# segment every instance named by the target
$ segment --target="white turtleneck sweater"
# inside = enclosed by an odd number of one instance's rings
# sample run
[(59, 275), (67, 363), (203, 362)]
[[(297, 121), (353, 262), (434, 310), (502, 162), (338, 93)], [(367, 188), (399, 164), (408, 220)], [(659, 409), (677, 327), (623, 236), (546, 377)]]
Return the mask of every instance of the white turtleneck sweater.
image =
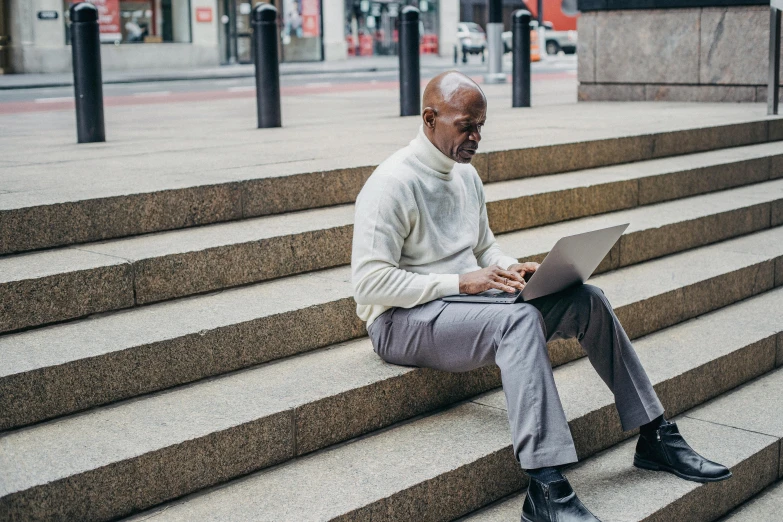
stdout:
[(357, 198), (352, 253), (352, 277), (358, 316), (370, 326), (380, 314), (392, 307), (410, 308), (445, 296), (459, 293), (459, 275), (496, 264), (505, 269), (518, 261), (500, 250), (489, 227), (482, 183), (474, 167), (468, 164), (457, 163), (439, 151), (424, 134), (422, 127), (414, 140), (382, 163), (368, 179)]

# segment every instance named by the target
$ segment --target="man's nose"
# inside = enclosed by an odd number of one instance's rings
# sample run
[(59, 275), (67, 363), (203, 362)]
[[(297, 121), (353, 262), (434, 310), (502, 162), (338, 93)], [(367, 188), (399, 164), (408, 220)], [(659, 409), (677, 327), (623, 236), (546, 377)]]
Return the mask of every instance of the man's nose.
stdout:
[(481, 140), (481, 136), (480, 131), (476, 130), (475, 130), (470, 133), (469, 138), (471, 141), (480, 142)]

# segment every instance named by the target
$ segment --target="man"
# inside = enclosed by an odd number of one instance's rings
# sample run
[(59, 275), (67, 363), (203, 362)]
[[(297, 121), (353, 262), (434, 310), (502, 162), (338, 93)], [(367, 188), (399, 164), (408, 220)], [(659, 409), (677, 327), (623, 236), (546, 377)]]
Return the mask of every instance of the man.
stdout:
[(492, 288), (511, 293), (525, 287), (525, 277), (536, 271), (537, 263), (519, 263), (501, 251), (488, 225), (482, 182), (470, 163), (479, 145), (488, 103), (478, 85), (460, 73), (448, 72), (433, 78), (424, 91), (423, 125), (415, 139), (376, 168), (357, 198), (351, 269), (358, 315), (366, 321), (375, 352), (389, 363), (460, 372), (495, 363), (499, 366), (507, 403), (515, 457), (531, 479), (521, 519), (530, 522), (597, 521), (578, 499), (558, 468), (578, 459), (555, 385), (546, 347), (547, 340), (576, 337), (596, 370), (613, 393), (624, 431), (641, 428), (633, 465), (647, 469), (668, 471), (686, 479), (701, 482), (722, 480), (731, 476), (730, 470), (697, 454), (683, 440), (675, 424), (664, 420), (663, 408), (629, 340), (601, 289), (586, 284), (521, 304), (446, 303), (438, 298), (459, 293), (475, 294)]

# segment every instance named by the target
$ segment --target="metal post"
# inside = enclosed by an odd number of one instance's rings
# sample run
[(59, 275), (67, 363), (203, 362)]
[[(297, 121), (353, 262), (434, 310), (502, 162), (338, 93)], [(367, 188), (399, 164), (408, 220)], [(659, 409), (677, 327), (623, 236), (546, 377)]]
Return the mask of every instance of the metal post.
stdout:
[(531, 42), (530, 31), (531, 12), (521, 9), (515, 11), (512, 16), (513, 23), (512, 50), (512, 107), (531, 107)]
[(78, 143), (105, 142), (105, 136), (99, 30), (97, 8), (89, 3), (83, 2), (70, 6), (72, 61), (74, 80), (74, 89)]
[(502, 70), (503, 54), (503, 47), (502, 36), (503, 30), (502, 7), (502, 0), (489, 0), (489, 21), (486, 28), (487, 36), (487, 43), (489, 58), (489, 69), (488, 73), (485, 77), (485, 82), (490, 83), (505, 83), (506, 77)]
[(399, 35), (400, 116), (420, 115), (420, 70), (419, 47), (419, 10), (412, 6), (405, 6), (401, 11), (399, 22)]
[(281, 107), (279, 77), (278, 38), (277, 9), (270, 4), (262, 3), (255, 6), (252, 17), (257, 109), (258, 128), (268, 128), (281, 127)]
[(544, 0), (538, 0), (537, 5), (537, 15), (538, 27), (537, 32), (539, 44), (539, 53), (542, 60), (548, 59), (548, 55), (546, 52), (546, 42), (544, 22)]
[(769, 52), (768, 91), (767, 111), (768, 115), (777, 115), (779, 103), (780, 63), (780, 54), (781, 46), (780, 42), (781, 32), (781, 9), (783, 1), (779, 0), (772, 0), (770, 8), (770, 29)]

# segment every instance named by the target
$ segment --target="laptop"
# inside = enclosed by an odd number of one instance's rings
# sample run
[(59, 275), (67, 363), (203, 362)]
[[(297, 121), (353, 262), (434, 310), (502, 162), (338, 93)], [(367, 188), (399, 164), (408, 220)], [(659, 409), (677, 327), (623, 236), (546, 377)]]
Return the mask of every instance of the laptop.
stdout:
[(513, 293), (509, 293), (494, 289), (477, 294), (461, 294), (443, 297), (443, 301), (456, 302), (499, 303), (508, 304), (530, 300), (561, 291), (573, 285), (584, 283), (591, 275), (630, 224), (619, 225), (561, 238), (553, 247), (536, 272), (531, 276), (524, 289)]

